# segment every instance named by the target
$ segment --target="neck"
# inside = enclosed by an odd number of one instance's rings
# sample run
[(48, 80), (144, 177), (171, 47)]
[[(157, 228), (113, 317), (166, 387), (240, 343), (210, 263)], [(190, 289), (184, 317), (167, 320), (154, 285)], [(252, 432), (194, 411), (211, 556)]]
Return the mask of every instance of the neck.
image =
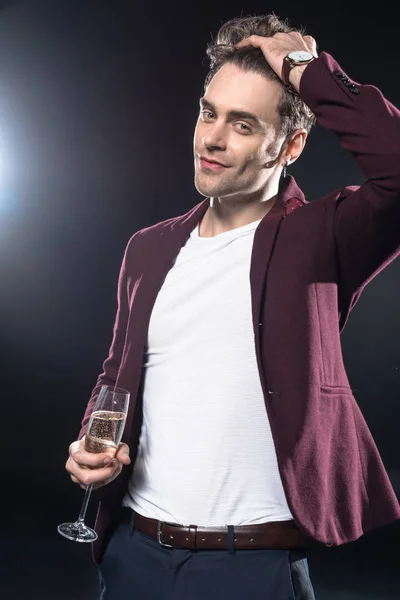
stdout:
[(261, 219), (270, 211), (275, 202), (279, 186), (279, 181), (268, 182), (268, 186), (261, 191), (250, 194), (225, 197), (221, 198), (211, 198), (209, 207), (204, 215), (199, 227), (199, 233), (200, 237), (213, 237), (219, 234), (248, 224)]

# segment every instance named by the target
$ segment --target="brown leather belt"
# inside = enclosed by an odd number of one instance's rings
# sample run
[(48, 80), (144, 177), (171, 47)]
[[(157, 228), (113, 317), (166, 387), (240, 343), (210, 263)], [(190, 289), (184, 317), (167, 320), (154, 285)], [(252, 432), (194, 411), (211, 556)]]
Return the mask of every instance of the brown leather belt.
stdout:
[[(134, 528), (146, 535), (158, 541), (161, 546), (173, 548), (200, 549), (228, 549), (228, 527), (201, 527), (194, 525), (188, 526), (160, 521), (145, 517), (135, 511), (134, 516)], [(307, 538), (298, 528), (293, 520), (278, 522), (268, 522), (263, 524), (234, 526), (231, 532), (235, 549), (281, 549), (306, 548)]]

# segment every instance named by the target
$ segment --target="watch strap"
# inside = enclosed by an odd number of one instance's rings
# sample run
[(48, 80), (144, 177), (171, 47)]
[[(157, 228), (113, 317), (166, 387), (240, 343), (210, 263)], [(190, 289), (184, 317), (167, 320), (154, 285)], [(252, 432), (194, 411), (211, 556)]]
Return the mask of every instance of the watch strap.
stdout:
[(283, 83), (287, 86), (291, 85), (290, 84), (289, 80), (290, 72), (293, 66), (294, 66), (292, 62), (288, 57), (289, 56), (285, 56), (283, 60), (282, 71), (282, 77)]
[(284, 84), (288, 87), (290, 86), (289, 76), (292, 68), (296, 66), (306, 65), (313, 61), (315, 57), (310, 58), (309, 60), (303, 61), (298, 62), (292, 59), (288, 55), (284, 57), (282, 67), (282, 79)]

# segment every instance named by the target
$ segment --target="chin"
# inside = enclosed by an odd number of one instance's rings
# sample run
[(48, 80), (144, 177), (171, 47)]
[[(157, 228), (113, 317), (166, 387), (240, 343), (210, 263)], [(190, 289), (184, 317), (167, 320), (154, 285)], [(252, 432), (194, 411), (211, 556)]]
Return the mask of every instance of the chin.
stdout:
[(213, 190), (209, 190), (211, 189), (209, 187), (200, 185), (195, 182), (195, 187), (198, 193), (203, 196), (206, 197), (212, 197), (213, 195)]
[(226, 195), (227, 190), (222, 186), (215, 183), (208, 182), (202, 181), (196, 175), (195, 180), (195, 186), (198, 192), (202, 195), (206, 197), (222, 197)]

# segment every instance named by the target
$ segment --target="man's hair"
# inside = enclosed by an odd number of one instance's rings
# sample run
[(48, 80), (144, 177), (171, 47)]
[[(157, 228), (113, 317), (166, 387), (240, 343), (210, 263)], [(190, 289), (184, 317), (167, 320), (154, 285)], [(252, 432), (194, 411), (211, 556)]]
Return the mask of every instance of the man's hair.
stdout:
[(305, 128), (308, 133), (315, 122), (315, 117), (312, 112), (292, 87), (286, 87), (267, 62), (259, 48), (247, 47), (236, 49), (235, 45), (244, 39), (253, 35), (271, 37), (277, 33), (288, 33), (296, 31), (305, 36), (305, 31), (292, 28), (287, 20), (281, 20), (274, 14), (269, 15), (238, 17), (224, 23), (219, 30), (215, 39), (207, 46), (207, 54), (210, 60), (210, 69), (205, 81), (205, 88), (209, 85), (210, 81), (223, 65), (229, 63), (237, 66), (244, 70), (264, 75), (267, 79), (280, 82), (282, 86), (282, 92), (278, 108), (281, 119), (279, 135), (286, 136), (299, 128)]

